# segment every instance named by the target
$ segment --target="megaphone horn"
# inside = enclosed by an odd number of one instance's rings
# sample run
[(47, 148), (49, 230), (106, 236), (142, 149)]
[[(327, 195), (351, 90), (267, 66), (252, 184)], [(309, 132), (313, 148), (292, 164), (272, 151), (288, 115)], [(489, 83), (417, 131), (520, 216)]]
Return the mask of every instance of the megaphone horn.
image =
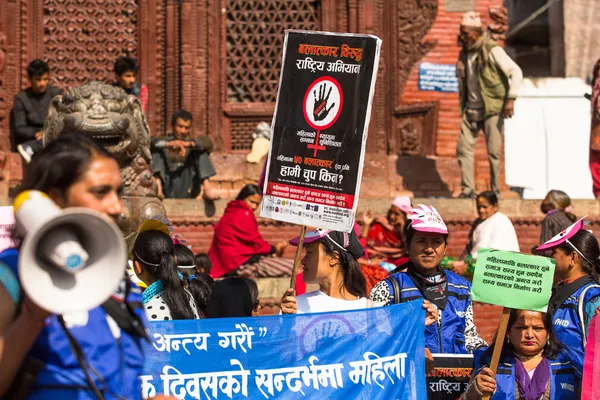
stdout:
[(82, 208), (69, 208), (62, 210), (45, 194), (39, 191), (27, 191), (17, 196), (14, 203), (15, 219), (19, 230), (25, 237), (19, 255), (19, 277), (23, 288), (32, 301), (41, 307), (53, 313), (62, 314), (75, 311), (89, 310), (103, 303), (116, 289), (123, 278), (127, 259), (127, 249), (125, 241), (117, 225), (104, 215), (93, 210)]

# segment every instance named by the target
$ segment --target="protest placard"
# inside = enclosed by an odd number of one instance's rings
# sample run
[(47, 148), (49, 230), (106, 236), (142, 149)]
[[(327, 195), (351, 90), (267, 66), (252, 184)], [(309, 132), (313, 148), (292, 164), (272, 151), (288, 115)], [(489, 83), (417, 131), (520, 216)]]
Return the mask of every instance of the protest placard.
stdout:
[(420, 300), (392, 306), (343, 312), (274, 316), (268, 317), (186, 320), (149, 323), (149, 331), (152, 342), (147, 351), (144, 374), (140, 377), (144, 399), (162, 393), (182, 399), (219, 399), (228, 398), (273, 399), (399, 399), (426, 400), (424, 346), (424, 331), (425, 311)]
[(496, 250), (480, 249), (478, 254), (471, 293), (471, 300), (505, 307), (535, 311), (546, 312), (551, 292), (555, 266), (554, 260), (550, 258)]
[(456, 400), (465, 392), (472, 375), (474, 359), (472, 355), (468, 354), (432, 354), (435, 366), (434, 371), (427, 379), (428, 400)]
[(379, 59), (381, 40), (375, 36), (367, 35), (301, 31), (286, 31), (284, 44), (282, 68), (275, 112), (272, 125), (271, 145), (268, 158), (263, 201), (260, 215), (266, 218), (327, 229), (349, 232), (353, 227), (359, 194), (370, 113)]
[[(546, 312), (551, 293), (555, 266), (555, 261), (550, 258), (511, 252), (479, 248), (471, 290), (471, 300), (504, 307), (498, 330), (490, 364), (490, 368), (495, 376), (498, 365), (512, 308), (542, 312)], [(485, 396), (482, 400), (487, 400), (490, 396)]]

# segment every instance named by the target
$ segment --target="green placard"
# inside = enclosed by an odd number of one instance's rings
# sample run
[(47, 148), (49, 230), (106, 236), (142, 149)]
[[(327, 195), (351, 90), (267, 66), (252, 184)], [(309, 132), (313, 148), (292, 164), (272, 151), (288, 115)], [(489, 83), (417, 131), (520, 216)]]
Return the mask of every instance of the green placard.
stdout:
[(504, 307), (542, 312), (546, 312), (551, 292), (555, 266), (555, 261), (550, 258), (497, 250), (479, 249), (472, 285), (471, 296), (472, 300)]

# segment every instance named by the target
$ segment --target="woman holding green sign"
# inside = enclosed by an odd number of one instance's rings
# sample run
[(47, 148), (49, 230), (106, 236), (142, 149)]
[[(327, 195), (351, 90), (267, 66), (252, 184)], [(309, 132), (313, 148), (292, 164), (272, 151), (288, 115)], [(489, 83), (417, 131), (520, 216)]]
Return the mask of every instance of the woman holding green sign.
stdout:
[(493, 371), (488, 367), (490, 362), (495, 343), (481, 353), (477, 351), (475, 357), (475, 368), (477, 374), (473, 376), (466, 391), (460, 400), (479, 400), (485, 396), (491, 396), (491, 400), (519, 399), (524, 400), (570, 400), (576, 398), (577, 380), (574, 375), (572, 365), (565, 358), (565, 354), (561, 350), (561, 346), (557, 339), (552, 333), (552, 319), (551, 314), (513, 309), (510, 314), (507, 330), (506, 342), (503, 346), (498, 369), (494, 379)]
[(479, 336), (474, 325), (470, 294), (471, 284), (465, 279), (452, 272), (443, 270), (440, 265), (446, 251), (448, 230), (437, 210), (431, 206), (419, 205), (418, 208), (410, 209), (408, 217), (411, 222), (405, 227), (405, 239), (410, 260), (407, 264), (407, 271), (395, 273), (377, 284), (371, 292), (371, 300), (389, 305), (425, 298), (441, 311), (437, 323), (426, 327), (425, 331), (426, 349), (429, 372), (433, 367), (431, 353), (469, 353), (479, 347), (487, 345)]
[(557, 336), (568, 352), (572, 361), (580, 376), (583, 370), (583, 365), (588, 325), (600, 303), (600, 287), (593, 273), (600, 274), (600, 248), (597, 240), (592, 233), (584, 229), (585, 224), (584, 217), (536, 249), (539, 250), (552, 250), (552, 257), (556, 263), (554, 279), (554, 285), (549, 305), (554, 315), (554, 327)]

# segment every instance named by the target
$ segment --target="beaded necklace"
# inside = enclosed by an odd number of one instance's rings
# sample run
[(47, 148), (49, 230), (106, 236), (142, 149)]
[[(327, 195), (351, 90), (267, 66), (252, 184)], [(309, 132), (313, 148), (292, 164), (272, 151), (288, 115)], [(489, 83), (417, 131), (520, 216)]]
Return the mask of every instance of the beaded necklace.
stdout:
[(148, 286), (146, 290), (142, 293), (142, 303), (143, 305), (147, 304), (150, 300), (151, 299), (164, 290), (164, 285), (163, 287), (162, 281), (158, 280), (152, 284)]

